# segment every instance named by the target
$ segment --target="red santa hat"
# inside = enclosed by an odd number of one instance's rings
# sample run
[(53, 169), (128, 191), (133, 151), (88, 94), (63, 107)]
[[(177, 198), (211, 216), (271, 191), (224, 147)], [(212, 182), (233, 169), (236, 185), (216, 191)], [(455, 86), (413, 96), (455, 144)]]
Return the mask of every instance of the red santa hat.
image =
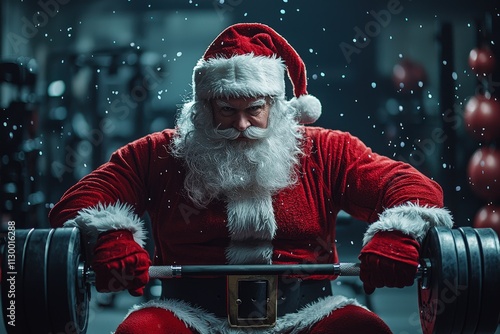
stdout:
[(280, 35), (267, 25), (256, 23), (242, 23), (233, 25), (225, 29), (210, 45), (195, 67), (193, 74), (193, 94), (195, 100), (200, 100), (221, 97), (237, 97), (274, 96), (285, 99), (285, 72), (287, 72), (293, 86), (294, 97), (288, 102), (296, 111), (296, 117), (301, 123), (306, 124), (315, 122), (321, 114), (321, 102), (315, 97), (308, 94), (305, 64), (292, 46)]

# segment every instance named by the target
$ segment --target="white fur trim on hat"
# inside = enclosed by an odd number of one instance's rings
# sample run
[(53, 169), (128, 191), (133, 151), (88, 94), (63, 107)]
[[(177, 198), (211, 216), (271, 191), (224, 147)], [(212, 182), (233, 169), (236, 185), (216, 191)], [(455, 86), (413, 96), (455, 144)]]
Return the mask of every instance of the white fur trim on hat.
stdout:
[(431, 227), (438, 226), (444, 226), (452, 229), (453, 223), (451, 213), (447, 210), (443, 208), (423, 206), (409, 202), (406, 204), (387, 209), (380, 214), (378, 221), (371, 224), (364, 235), (363, 242), (365, 246), (373, 237), (378, 231), (399, 231), (411, 236), (421, 243)]
[(296, 334), (308, 329), (335, 310), (349, 305), (353, 305), (365, 308), (354, 299), (349, 299), (343, 296), (337, 295), (319, 299), (315, 302), (311, 303), (295, 313), (290, 313), (278, 318), (276, 324), (273, 328), (257, 328), (241, 329), (229, 327), (228, 323), (226, 318), (219, 318), (212, 314), (198, 307), (193, 306), (181, 300), (167, 299), (153, 300), (133, 307), (129, 312), (125, 318), (129, 316), (132, 312), (149, 307), (166, 309), (171, 312), (188, 326), (198, 332), (205, 334), (225, 334), (258, 333), (266, 334), (275, 333), (285, 333)]
[(146, 233), (143, 221), (134, 213), (131, 205), (124, 203), (116, 202), (115, 204), (105, 205), (100, 203), (94, 207), (87, 208), (80, 210), (75, 218), (67, 221), (64, 225), (66, 227), (78, 227), (86, 234), (91, 244), (96, 242), (99, 233), (111, 230), (117, 230), (124, 229), (132, 232), (135, 240), (142, 248), (145, 245)]
[(311, 95), (304, 95), (292, 98), (289, 103), (292, 107), (296, 109), (297, 117), (298, 121), (303, 124), (310, 124), (315, 122), (321, 116), (322, 110), (322, 106), (320, 101), (315, 96)]
[(193, 94), (196, 100), (201, 100), (222, 97), (240, 97), (273, 96), (284, 97), (285, 91), (285, 65), (281, 59), (274, 57), (256, 56), (252, 54), (245, 54), (243, 55), (236, 55), (226, 59), (222, 57), (205, 60), (203, 59), (199, 60), (193, 71)]

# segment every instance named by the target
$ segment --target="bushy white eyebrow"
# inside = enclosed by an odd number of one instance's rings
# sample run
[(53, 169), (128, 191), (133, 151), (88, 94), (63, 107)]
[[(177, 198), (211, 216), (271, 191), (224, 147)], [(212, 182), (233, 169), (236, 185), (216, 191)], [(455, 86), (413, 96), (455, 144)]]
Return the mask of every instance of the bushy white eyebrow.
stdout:
[(265, 98), (263, 98), (253, 101), (250, 105), (246, 106), (249, 107), (262, 106), (266, 104), (266, 102)]
[[(245, 107), (248, 108), (249, 108), (257, 106), (262, 106), (266, 104), (266, 102), (265, 98), (261, 98), (251, 102), (250, 104)], [(234, 108), (231, 104), (225, 101), (221, 100), (215, 100), (216, 105), (220, 108)]]
[(222, 100), (215, 100), (216, 105), (221, 108), (227, 107), (232, 108), (232, 106), (228, 103)]

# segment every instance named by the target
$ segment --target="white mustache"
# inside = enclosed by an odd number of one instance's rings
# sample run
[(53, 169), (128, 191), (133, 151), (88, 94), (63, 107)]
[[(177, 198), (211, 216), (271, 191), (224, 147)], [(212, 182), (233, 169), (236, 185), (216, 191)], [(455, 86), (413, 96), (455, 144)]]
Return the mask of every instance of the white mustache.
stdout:
[(234, 140), (241, 136), (250, 139), (261, 139), (265, 138), (269, 136), (269, 128), (262, 128), (251, 126), (243, 131), (239, 131), (234, 128), (230, 128), (222, 130), (218, 129), (219, 128), (214, 129), (215, 135), (216, 138), (220, 138), (230, 140)]

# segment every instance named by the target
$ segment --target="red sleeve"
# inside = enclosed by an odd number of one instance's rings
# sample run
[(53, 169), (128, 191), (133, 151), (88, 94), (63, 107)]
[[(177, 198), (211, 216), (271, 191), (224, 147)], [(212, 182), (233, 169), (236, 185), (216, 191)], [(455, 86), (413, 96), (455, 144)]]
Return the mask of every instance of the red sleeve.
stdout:
[(104, 204), (113, 204), (119, 201), (132, 205), (139, 216), (144, 214), (147, 196), (145, 181), (148, 173), (152, 148), (152, 138), (148, 136), (131, 143), (121, 148), (112, 154), (110, 160), (86, 176), (65, 192), (61, 199), (52, 209), (49, 214), (49, 222), (54, 227), (60, 227), (68, 220), (75, 217), (79, 210), (95, 206), (99, 203)]
[(379, 214), (388, 208), (408, 203), (416, 203), (420, 206), (443, 207), (443, 195), (441, 187), (434, 181), (430, 179), (409, 164), (393, 160), (389, 158), (375, 153), (359, 139), (347, 133), (337, 132), (329, 134), (326, 144), (332, 156), (339, 155), (337, 159), (333, 159), (329, 169), (332, 173), (333, 193), (341, 196), (334, 196), (343, 210), (359, 219), (370, 222), (377, 220)]

